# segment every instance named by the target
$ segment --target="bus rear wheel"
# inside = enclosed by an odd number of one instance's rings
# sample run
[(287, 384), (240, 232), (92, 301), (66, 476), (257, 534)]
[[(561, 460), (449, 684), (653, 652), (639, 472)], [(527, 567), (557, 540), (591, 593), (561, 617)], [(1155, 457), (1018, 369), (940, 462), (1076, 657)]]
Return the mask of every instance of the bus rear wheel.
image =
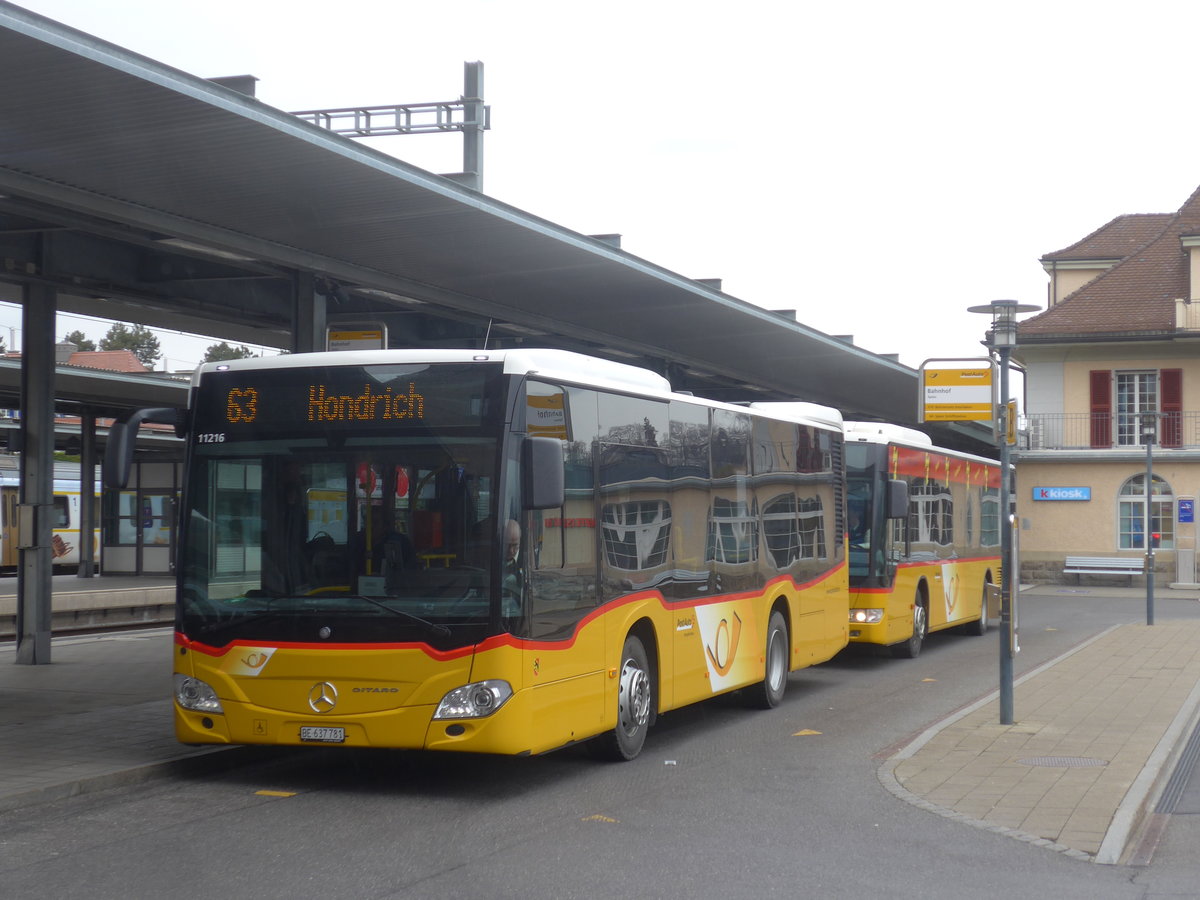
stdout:
[(928, 627), (928, 616), (923, 595), (918, 592), (914, 599), (913, 612), (913, 631), (909, 639), (890, 648), (893, 657), (912, 659), (918, 657), (921, 651)]
[(644, 744), (649, 727), (654, 698), (653, 680), (644, 646), (638, 637), (631, 635), (626, 638), (622, 652), (619, 672), (617, 721), (613, 730), (597, 737), (592, 743), (592, 748), (600, 757), (617, 761), (634, 759), (640, 752)]
[(780, 703), (786, 691), (789, 668), (789, 648), (790, 644), (786, 620), (778, 609), (771, 613), (768, 625), (765, 653), (765, 666), (764, 681), (747, 689), (747, 699), (752, 706), (764, 709), (776, 708)]
[(984, 636), (988, 630), (989, 625), (988, 596), (988, 589), (989, 585), (985, 583), (982, 594), (981, 603), (980, 618), (967, 624), (964, 628), (965, 633), (972, 636)]

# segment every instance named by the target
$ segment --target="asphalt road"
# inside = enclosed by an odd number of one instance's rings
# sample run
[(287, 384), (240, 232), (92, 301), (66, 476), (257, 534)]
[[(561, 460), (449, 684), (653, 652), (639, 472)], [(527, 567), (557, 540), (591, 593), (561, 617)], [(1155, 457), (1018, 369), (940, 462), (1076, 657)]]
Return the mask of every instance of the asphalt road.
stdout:
[[(935, 634), (917, 660), (903, 661), (852, 649), (825, 665), (793, 674), (783, 706), (768, 712), (745, 709), (731, 696), (662, 717), (637, 761), (599, 764), (578, 748), (534, 759), (326, 750), (280, 753), (266, 763), (209, 776), (183, 776), (0, 815), (0, 893), (6, 898), (248, 897), (461, 898), (691, 898), (796, 897), (981, 898), (1033, 896), (1093, 899), (1195, 897), (1199, 880), (1200, 803), (1190, 789), (1172, 818), (1150, 866), (1139, 868), (1094, 865), (943, 818), (904, 803), (881, 787), (875, 771), (892, 748), (998, 685), (998, 639), (995, 630), (982, 638)], [(1067, 590), (1021, 596), (1018, 676), (1113, 624), (1144, 621), (1144, 603)], [(1197, 599), (1171, 594), (1156, 600), (1157, 620), (1200, 616)]]

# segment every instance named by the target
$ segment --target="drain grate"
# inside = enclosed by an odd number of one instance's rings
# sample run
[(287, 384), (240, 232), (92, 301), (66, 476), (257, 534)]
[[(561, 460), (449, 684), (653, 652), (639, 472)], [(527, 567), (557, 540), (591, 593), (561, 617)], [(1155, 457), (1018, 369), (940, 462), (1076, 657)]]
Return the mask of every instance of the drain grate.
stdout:
[(1051, 756), (1022, 758), (1017, 760), (1021, 764), (1032, 766), (1059, 767), (1095, 767), (1108, 765), (1108, 761), (1094, 758), (1079, 757)]
[(1174, 812), (1177, 804), (1187, 789), (1200, 758), (1200, 726), (1197, 726), (1190, 737), (1172, 773), (1155, 809), (1155, 812), (1170, 814)]

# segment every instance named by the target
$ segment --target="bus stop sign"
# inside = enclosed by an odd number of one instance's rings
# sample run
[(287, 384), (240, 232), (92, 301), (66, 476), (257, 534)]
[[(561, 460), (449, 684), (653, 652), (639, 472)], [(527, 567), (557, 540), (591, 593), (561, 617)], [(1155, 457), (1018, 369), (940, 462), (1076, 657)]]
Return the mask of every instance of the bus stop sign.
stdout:
[(967, 368), (933, 368), (928, 360), (921, 368), (920, 421), (992, 421), (994, 416), (995, 390), (991, 360), (962, 360), (961, 362), (975, 362), (974, 366)]

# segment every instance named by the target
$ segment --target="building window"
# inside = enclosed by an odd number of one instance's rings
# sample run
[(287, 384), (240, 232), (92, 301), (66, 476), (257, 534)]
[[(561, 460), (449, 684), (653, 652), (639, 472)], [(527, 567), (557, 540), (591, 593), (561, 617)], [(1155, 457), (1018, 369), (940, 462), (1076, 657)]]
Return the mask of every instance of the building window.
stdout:
[[(1145, 549), (1144, 535), (1146, 506), (1145, 473), (1128, 478), (1120, 489), (1118, 497), (1118, 545), (1120, 549)], [(1159, 548), (1174, 549), (1174, 500), (1170, 486), (1160, 476), (1154, 476), (1152, 484), (1150, 531), (1160, 535)]]
[(1090, 446), (1094, 448), (1131, 447), (1142, 444), (1141, 413), (1158, 413), (1156, 442), (1163, 446), (1175, 448), (1184, 446), (1183, 419), (1183, 384), (1181, 368), (1160, 370), (1128, 371), (1093, 370), (1089, 374)]
[(1153, 371), (1142, 372), (1117, 372), (1115, 377), (1116, 405), (1116, 442), (1118, 446), (1136, 446), (1142, 444), (1140, 415), (1144, 412), (1156, 412), (1158, 408), (1158, 373)]

